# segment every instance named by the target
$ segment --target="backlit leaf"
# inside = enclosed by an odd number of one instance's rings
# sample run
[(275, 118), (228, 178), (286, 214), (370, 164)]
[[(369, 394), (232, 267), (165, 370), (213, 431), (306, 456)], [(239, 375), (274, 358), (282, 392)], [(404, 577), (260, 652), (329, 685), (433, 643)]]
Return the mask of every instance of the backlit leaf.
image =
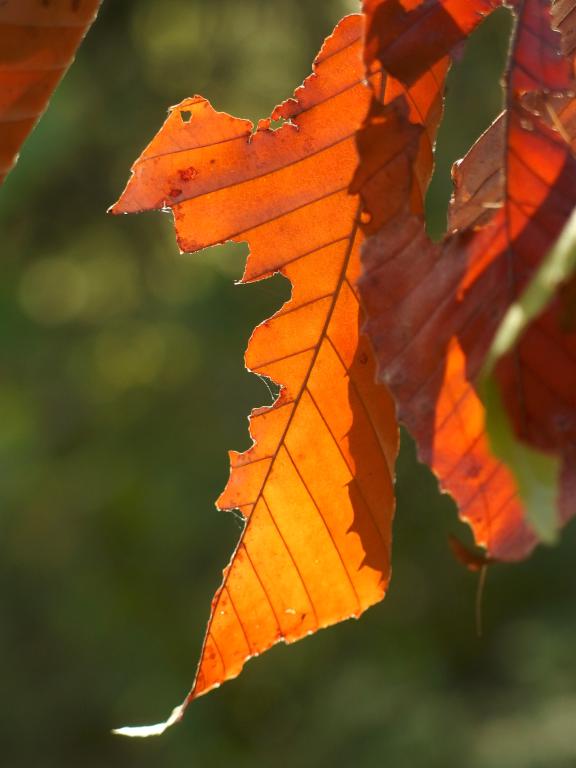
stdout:
[(4, 0), (0, 4), (0, 184), (15, 163), (19, 149), (46, 108), (54, 90), (70, 65), (78, 47), (96, 15), (101, 0)]
[[(560, 36), (552, 30), (548, 2), (541, 0), (513, 3), (518, 15), (506, 83), (506, 111), (480, 139), (454, 171), (456, 189), (450, 212), (450, 237), (436, 246), (425, 237), (422, 217), (407, 200), (404, 215), (385, 224), (367, 246), (363, 290), (369, 317), (368, 328), (379, 358), (381, 376), (397, 399), (399, 414), (416, 439), (420, 457), (432, 467), (441, 485), (457, 500), (461, 516), (471, 524), (477, 543), (487, 548), (491, 557), (512, 561), (527, 555), (537, 540), (526, 519), (517, 484), (508, 467), (492, 455), (486, 431), (485, 410), (475, 387), (497, 326), (557, 238), (576, 203), (576, 166), (572, 153), (572, 98), (569, 60), (560, 55)], [(563, 461), (558, 522), (573, 514), (574, 460), (576, 429), (576, 336), (560, 328), (558, 303), (533, 322), (514, 350), (497, 365), (496, 377), (516, 435), (535, 450), (559, 455)], [(402, 283), (390, 282), (389, 294), (383, 300), (380, 286), (390, 274), (403, 274)], [(428, 10), (445, 4), (427, 3)], [(470, 5), (453, 2), (454, 8)]]
[(466, 39), (485, 16), (501, 4), (499, 0), (364, 0), (363, 4), (367, 19), (365, 54), (366, 61), (369, 66), (378, 59), (385, 71), (406, 85), (412, 84), (430, 70), (432, 66), (453, 53), (457, 45)]
[[(247, 523), (215, 598), (196, 677), (185, 704), (240, 673), (245, 661), (280, 641), (292, 642), (343, 619), (357, 616), (384, 596), (389, 580), (391, 523), (394, 506), (393, 471), (397, 448), (397, 429), (392, 402), (385, 388), (376, 385), (373, 357), (367, 339), (359, 334), (363, 319), (356, 288), (362, 235), (358, 226), (359, 198), (347, 192), (357, 161), (355, 134), (368, 108), (372, 92), (366, 87), (362, 62), (362, 19), (358, 15), (345, 18), (326, 42), (315, 63), (315, 72), (291, 98), (275, 109), (270, 119), (286, 121), (275, 131), (266, 119), (254, 130), (252, 123), (215, 111), (206, 100), (196, 96), (173, 108), (163, 127), (134, 166), (127, 189), (112, 210), (116, 213), (171, 207), (181, 250), (193, 251), (228, 240), (247, 241), (250, 249), (243, 282), (257, 281), (279, 272), (292, 281), (292, 299), (253, 332), (246, 354), (246, 367), (282, 385), (275, 405), (254, 410), (249, 425), (254, 444), (246, 453), (230, 452), (231, 476), (217, 507), (240, 510)], [(130, 735), (149, 735), (149, 731), (131, 730)], [(391, 150), (387, 167), (393, 167), (394, 154)]]

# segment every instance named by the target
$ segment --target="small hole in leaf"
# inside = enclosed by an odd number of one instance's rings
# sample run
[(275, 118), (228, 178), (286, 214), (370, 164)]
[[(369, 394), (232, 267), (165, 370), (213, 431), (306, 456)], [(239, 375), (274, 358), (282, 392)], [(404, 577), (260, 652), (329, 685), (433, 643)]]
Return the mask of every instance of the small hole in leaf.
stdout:
[(181, 110), (180, 112), (180, 116), (183, 123), (189, 123), (191, 119), (192, 115), (191, 111), (189, 110)]

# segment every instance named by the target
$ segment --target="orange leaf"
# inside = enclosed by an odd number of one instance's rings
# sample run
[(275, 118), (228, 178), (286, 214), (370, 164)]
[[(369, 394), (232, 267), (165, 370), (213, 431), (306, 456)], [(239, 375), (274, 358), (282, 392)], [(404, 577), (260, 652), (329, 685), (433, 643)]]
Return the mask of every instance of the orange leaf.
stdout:
[(394, 507), (393, 470), (397, 449), (397, 427), (391, 400), (385, 388), (376, 385), (373, 356), (366, 338), (359, 335), (362, 318), (356, 287), (362, 238), (358, 225), (359, 200), (347, 192), (357, 161), (354, 136), (370, 102), (361, 59), (362, 19), (357, 15), (343, 19), (316, 59), (314, 72), (290, 99), (275, 109), (270, 119), (286, 121), (277, 131), (270, 128), (270, 120), (261, 121), (256, 130), (250, 122), (216, 112), (205, 99), (194, 97), (173, 108), (164, 126), (136, 163), (126, 190), (112, 210), (117, 213), (169, 207), (173, 209), (178, 241), (184, 251), (194, 251), (226, 240), (247, 241), (251, 248), (242, 282), (258, 281), (279, 271), (293, 283), (292, 299), (252, 334), (246, 355), (246, 367), (281, 384), (281, 394), (273, 406), (253, 410), (249, 424), (254, 446), (244, 453), (230, 452), (231, 476), (217, 506), (222, 509), (239, 509), (246, 519), (245, 529), (215, 597), (195, 682), (186, 703), (239, 674), (246, 660), (280, 641), (290, 642), (346, 618), (356, 617), (383, 597), (389, 581), (391, 521)]
[[(443, 489), (451, 493), (459, 505), (461, 516), (471, 524), (477, 543), (485, 547), (492, 557), (510, 561), (527, 555), (536, 541), (526, 524), (513, 477), (507, 468), (491, 455), (485, 428), (485, 412), (474, 385), (495, 331), (509, 304), (514, 301), (561, 231), (576, 202), (576, 165), (571, 148), (573, 100), (568, 94), (571, 84), (569, 62), (559, 54), (560, 37), (551, 27), (548, 2), (539, 0), (514, 3), (519, 13), (507, 78), (507, 109), (454, 170), (456, 189), (450, 213), (451, 236), (435, 247), (425, 236), (421, 214), (411, 212), (407, 200), (403, 215), (386, 223), (367, 246), (362, 287), (369, 317), (368, 330), (377, 351), (381, 378), (388, 384), (397, 401), (400, 416), (417, 440), (420, 458), (432, 467)], [(519, 436), (542, 450), (559, 453), (564, 458), (564, 473), (559, 506), (563, 521), (574, 513), (574, 447), (576, 443), (576, 337), (560, 330), (556, 305), (530, 326), (514, 353), (499, 365), (498, 372), (504, 398)], [(395, 286), (383, 303), (380, 286), (385, 282)]]
[(96, 15), (101, 0), (4, 0), (0, 5), (0, 184), (15, 163), (19, 149), (44, 111), (54, 90), (70, 65), (78, 47)]

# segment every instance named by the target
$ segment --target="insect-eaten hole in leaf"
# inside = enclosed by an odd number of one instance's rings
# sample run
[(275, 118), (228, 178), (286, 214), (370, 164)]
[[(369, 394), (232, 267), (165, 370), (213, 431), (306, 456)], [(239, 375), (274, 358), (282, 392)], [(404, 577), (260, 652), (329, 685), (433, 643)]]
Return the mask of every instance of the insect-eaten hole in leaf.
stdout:
[[(263, 278), (241, 284), (247, 293), (247, 297), (259, 317), (271, 317), (287, 303), (292, 298), (292, 285), (289, 279), (277, 271)], [(270, 402), (265, 405), (273, 404), (280, 394), (281, 387), (273, 380), (257, 371), (251, 371), (266, 387), (270, 396)]]
[(426, 198), (426, 224), (429, 236), (436, 241), (441, 239), (446, 231), (448, 205), (453, 189), (450, 172), (454, 162), (463, 157), (476, 140), (501, 112), (503, 107), (503, 92), (501, 84), (505, 71), (513, 19), (510, 9), (503, 7), (493, 12), (472, 34), (467, 42), (462, 59), (455, 64), (448, 75), (444, 115), (438, 135), (435, 157), (435, 167)]
[(189, 110), (180, 110), (180, 116), (183, 123), (189, 123), (192, 117), (192, 112)]
[(252, 128), (251, 136), (254, 136), (257, 132), (268, 131), (275, 132), (285, 125), (289, 125), (297, 129), (298, 127), (291, 119), (280, 116), (280, 117), (274, 119), (269, 117), (264, 119), (259, 120), (257, 124)]
[(281, 386), (267, 376), (257, 373), (258, 378), (261, 380), (266, 387), (270, 395), (272, 404), (278, 399), (280, 392)]

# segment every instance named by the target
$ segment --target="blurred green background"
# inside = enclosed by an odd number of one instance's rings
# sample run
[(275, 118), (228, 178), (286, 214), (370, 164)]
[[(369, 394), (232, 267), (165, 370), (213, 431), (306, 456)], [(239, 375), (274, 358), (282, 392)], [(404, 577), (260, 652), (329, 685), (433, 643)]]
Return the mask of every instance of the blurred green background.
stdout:
[[(288, 293), (281, 279), (243, 288), (232, 285), (242, 271), (243, 247), (225, 247), (193, 256), (178, 255), (168, 215), (111, 218), (104, 213), (123, 188), (131, 163), (161, 124), (167, 107), (196, 92), (208, 96), (218, 109), (253, 118), (265, 115), (302, 80), (319, 45), (343, 11), (357, 9), (353, 0), (242, 0), (105, 0), (99, 17), (42, 122), (24, 148), (20, 162), (0, 192), (0, 764), (5, 768), (180, 768), (184, 766), (335, 766), (436, 768), (463, 764), (471, 768), (572, 768), (576, 765), (575, 530), (572, 525), (556, 549), (540, 549), (528, 563), (491, 569), (484, 598), (485, 636), (476, 638), (474, 619), (475, 578), (453, 560), (446, 542), (450, 530), (469, 542), (468, 533), (405, 439), (400, 463), (393, 581), (388, 598), (357, 622), (348, 622), (291, 647), (279, 647), (247, 665), (242, 677), (192, 704), (184, 722), (157, 740), (131, 741), (110, 735), (113, 726), (161, 721), (182, 700), (192, 681), (211, 598), (239, 534), (239, 521), (212, 508), (228, 476), (227, 448), (246, 449), (249, 408), (271, 400), (264, 384), (243, 370), (243, 351), (252, 328), (276, 309)], [(439, 160), (429, 199), (430, 230), (441, 233), (450, 186), (449, 167), (500, 109), (499, 84), (510, 20), (504, 11), (483, 24), (451, 75), (446, 118), (439, 141)]]

